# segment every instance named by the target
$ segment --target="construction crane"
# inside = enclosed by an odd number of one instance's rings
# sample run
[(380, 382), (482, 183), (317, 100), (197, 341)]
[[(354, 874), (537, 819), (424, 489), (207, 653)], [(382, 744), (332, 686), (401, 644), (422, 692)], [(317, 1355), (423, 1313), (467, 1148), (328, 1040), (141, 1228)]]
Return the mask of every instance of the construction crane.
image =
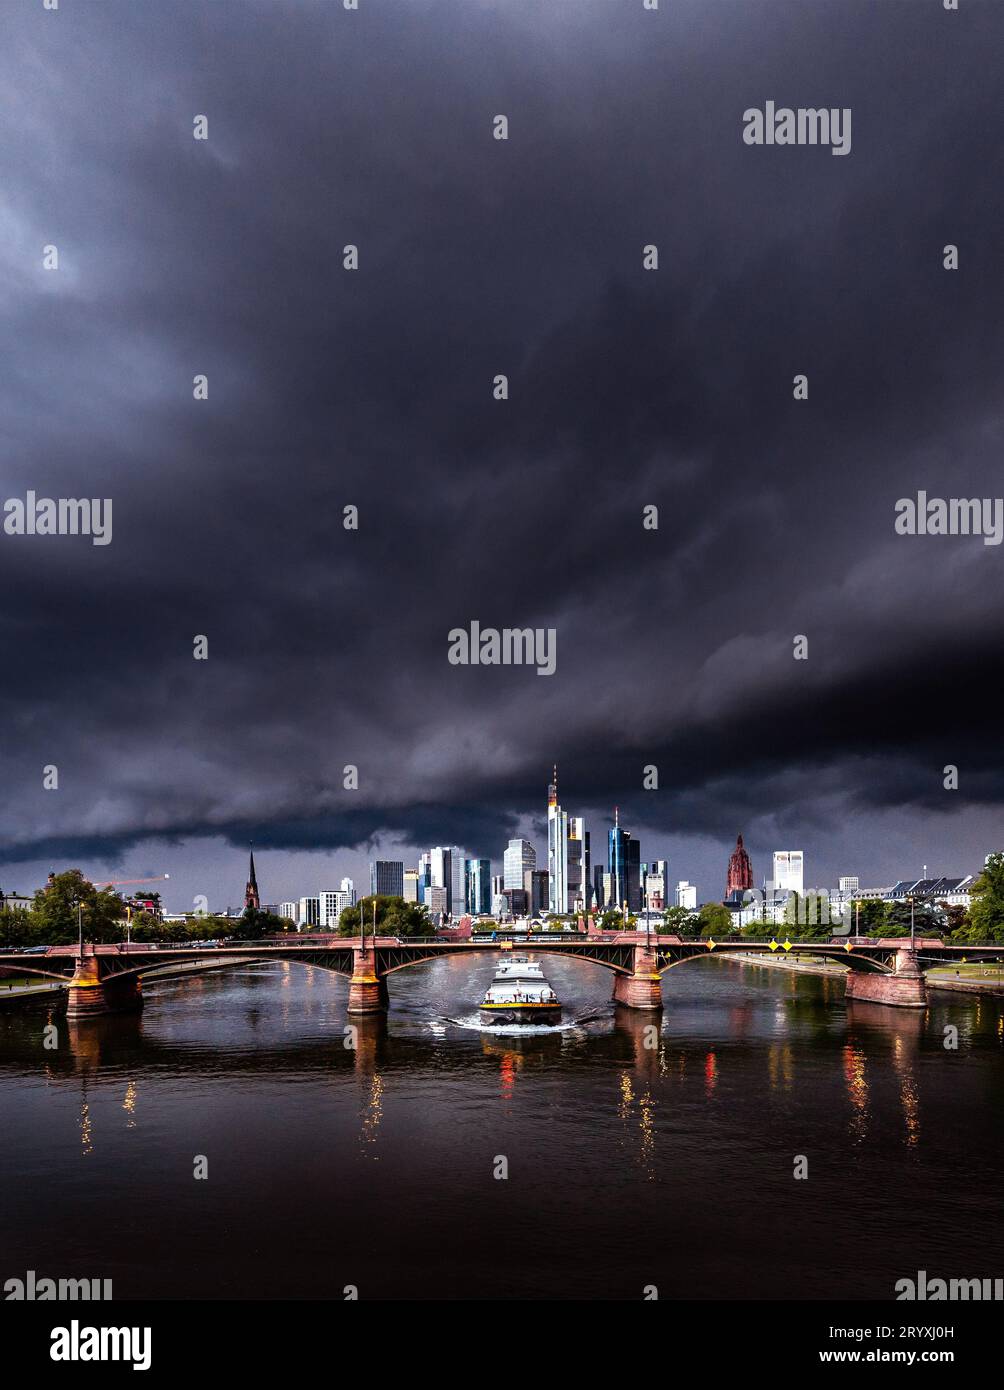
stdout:
[(99, 889), (114, 887), (129, 886), (157, 882), (169, 879), (169, 874), (165, 873), (157, 876), (127, 880), (115, 880), (103, 881), (95, 883), (95, 887)]

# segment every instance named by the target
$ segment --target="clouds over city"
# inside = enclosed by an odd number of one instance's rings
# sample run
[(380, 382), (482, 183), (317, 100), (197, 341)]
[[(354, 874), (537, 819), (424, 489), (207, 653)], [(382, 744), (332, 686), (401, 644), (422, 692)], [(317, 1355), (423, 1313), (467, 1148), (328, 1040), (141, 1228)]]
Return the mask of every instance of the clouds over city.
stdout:
[[(679, 861), (735, 836), (797, 841), (822, 876), (882, 865), (884, 850), (928, 860), (944, 844), (960, 874), (1000, 841), (1001, 775), (995, 759), (1001, 638), (1001, 554), (974, 538), (894, 535), (897, 498), (999, 495), (1003, 347), (997, 51), (1004, 15), (988, 4), (951, 15), (932, 5), (665, 4), (361, 3), (72, 5), (48, 14), (35, 2), (11, 5), (0, 73), (7, 112), (0, 245), (4, 497), (114, 497), (115, 541), (1, 535), (4, 777), (0, 854), (10, 864), (111, 855), (155, 838), (188, 847), (220, 838), (288, 851), (456, 841), (495, 858), (520, 818), (542, 810), (548, 768), (557, 759), (568, 804), (605, 819), (615, 801)], [(741, 114), (766, 102), (854, 109), (853, 152), (744, 146)], [(556, 629), (557, 671), (449, 665), (447, 633), (469, 624)], [(643, 765), (660, 767), (660, 791), (642, 793)], [(944, 764), (960, 766), (960, 791), (942, 789)], [(44, 765), (59, 765), (59, 791), (42, 790)], [(942, 269), (945, 244), (960, 246), (960, 270)], [(359, 246), (359, 271), (343, 270), (342, 247)], [(495, 114), (509, 116), (509, 140), (491, 138)], [(643, 270), (642, 247), (659, 246), (659, 270)], [(209, 660), (192, 660), (194, 635), (208, 636)], [(344, 505), (359, 507), (359, 531), (342, 528)], [(191, 138), (195, 115), (208, 116), (208, 141)], [(41, 268), (48, 244), (59, 246), (59, 271)], [(509, 400), (492, 398), (496, 374), (509, 376)], [(641, 528), (647, 504), (659, 507), (659, 530)], [(343, 788), (344, 765), (359, 767), (359, 790)], [(808, 660), (792, 659), (795, 635), (808, 636)], [(792, 399), (797, 373), (808, 376), (808, 400)]]

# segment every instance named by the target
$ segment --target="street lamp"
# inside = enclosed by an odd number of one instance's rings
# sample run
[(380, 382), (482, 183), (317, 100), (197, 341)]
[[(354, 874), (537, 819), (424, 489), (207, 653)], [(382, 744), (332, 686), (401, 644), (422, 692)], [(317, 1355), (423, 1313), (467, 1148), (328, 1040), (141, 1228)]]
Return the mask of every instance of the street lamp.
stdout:
[(70, 903), (71, 907), (75, 905), (77, 909), (78, 921), (78, 955), (81, 960), (83, 959), (82, 909), (82, 900), (80, 897), (70, 898)]
[(915, 900), (913, 895), (909, 895), (908, 899), (911, 909), (911, 929), (910, 933), (911, 945), (911, 949), (915, 950)]

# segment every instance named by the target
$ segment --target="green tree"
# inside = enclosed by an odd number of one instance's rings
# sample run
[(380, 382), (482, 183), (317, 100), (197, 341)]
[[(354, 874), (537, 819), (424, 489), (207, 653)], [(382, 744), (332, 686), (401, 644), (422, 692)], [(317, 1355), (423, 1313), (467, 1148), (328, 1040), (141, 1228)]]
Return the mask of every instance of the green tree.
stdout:
[(28, 909), (20, 907), (8, 907), (0, 911), (0, 949), (30, 945), (34, 939), (34, 916)]
[(732, 915), (722, 903), (705, 903), (701, 908), (697, 918), (698, 934), (703, 939), (712, 938), (721, 938), (727, 936), (732, 932), (733, 920)]
[(615, 931), (624, 929), (624, 920), (622, 911), (615, 908), (609, 908), (604, 911), (600, 917), (599, 922), (600, 929), (605, 932)]
[[(913, 918), (915, 934), (919, 936), (929, 936), (943, 933), (945, 923), (941, 915), (929, 901), (918, 901), (913, 904)], [(883, 931), (889, 938), (909, 936), (911, 931), (911, 904), (907, 902), (888, 903)]]
[(696, 918), (688, 909), (677, 906), (666, 908), (663, 914), (664, 929), (669, 933), (685, 937), (693, 933)]
[(107, 889), (99, 890), (75, 868), (51, 876), (46, 886), (36, 892), (33, 912), (38, 942), (46, 944), (66, 944), (75, 941), (78, 935), (78, 902), (81, 908), (84, 941), (95, 943), (116, 942), (124, 938), (125, 904), (119, 896)]
[(990, 944), (1004, 943), (1004, 853), (998, 852), (990, 855), (972, 890), (972, 898), (969, 913), (969, 927), (970, 941), (975, 944), (983, 943)]
[(886, 927), (888, 903), (879, 899), (856, 900), (851, 906), (851, 914), (850, 918), (851, 934), (876, 937), (884, 936)]
[(969, 940), (968, 934), (971, 928), (968, 909), (963, 904), (952, 904), (945, 902), (940, 902), (938, 906), (944, 914), (946, 929), (947, 934), (954, 939), (965, 942)]
[(757, 941), (764, 940), (768, 941), (774, 937), (777, 929), (773, 924), (757, 919), (746, 924), (740, 930), (740, 934), (744, 939)]
[[(378, 935), (390, 935), (402, 937), (433, 935), (433, 928), (426, 908), (397, 896), (377, 895), (375, 899), (376, 907), (376, 929)], [(373, 929), (373, 896), (367, 896), (354, 905), (344, 909), (340, 916), (337, 930), (340, 936), (359, 936), (362, 918), (368, 935)]]
[(250, 941), (283, 934), (285, 920), (274, 913), (248, 907), (243, 914), (237, 929), (240, 939)]

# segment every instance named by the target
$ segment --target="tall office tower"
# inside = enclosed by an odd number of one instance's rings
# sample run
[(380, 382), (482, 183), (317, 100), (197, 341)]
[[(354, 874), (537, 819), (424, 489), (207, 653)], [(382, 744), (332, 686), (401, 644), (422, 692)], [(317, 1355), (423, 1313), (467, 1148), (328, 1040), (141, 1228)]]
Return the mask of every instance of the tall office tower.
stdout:
[(530, 888), (530, 910), (533, 915), (548, 907), (549, 898), (548, 889), (548, 870), (534, 870), (530, 876), (531, 883)]
[(632, 836), (630, 832), (625, 832), (626, 848), (626, 860), (627, 898), (630, 912), (639, 912), (642, 907), (642, 887), (640, 871), (640, 842)]
[(348, 895), (348, 905), (355, 905), (356, 901), (356, 897), (354, 885), (354, 881), (347, 876), (342, 878), (339, 891)]
[(667, 860), (657, 860), (648, 866), (648, 870), (644, 877), (645, 889), (644, 900), (646, 908), (653, 911), (661, 911), (670, 905), (668, 869)]
[(404, 897), (404, 866), (402, 861), (375, 861), (370, 864), (370, 893), (375, 894), (400, 897)]
[(466, 851), (461, 847), (454, 845), (451, 849), (451, 873), (449, 889), (450, 898), (449, 905), (449, 911), (454, 918), (458, 918), (465, 913), (467, 902), (466, 877)]
[(413, 869), (404, 870), (404, 884), (403, 897), (406, 902), (418, 904), (419, 900), (419, 878), (418, 871)]
[(610, 885), (608, 901), (610, 907), (622, 909), (626, 902), (629, 911), (636, 912), (641, 909), (640, 852), (640, 842), (633, 838), (631, 834), (619, 826), (619, 809), (615, 807), (615, 825), (610, 830), (608, 836), (608, 856), (610, 867)]
[(536, 870), (536, 850), (531, 843), (523, 839), (510, 839), (503, 856), (503, 868), (504, 888), (520, 889), (525, 887), (526, 875)]
[(557, 774), (555, 766), (552, 781), (548, 788), (548, 861), (549, 883), (549, 910), (555, 913), (564, 913), (568, 911), (567, 877), (568, 873), (568, 818), (558, 803)]
[(466, 895), (465, 884), (465, 854), (463, 849), (457, 846), (436, 846), (430, 852), (431, 887), (445, 887), (447, 894), (447, 912), (458, 917), (464, 912)]
[(697, 890), (695, 885), (691, 885), (687, 880), (678, 882), (676, 893), (676, 905), (689, 911), (695, 911), (697, 906)]
[(750, 857), (744, 847), (742, 834), (738, 833), (736, 847), (729, 860), (727, 875), (726, 897), (730, 897), (737, 893), (740, 894), (754, 887), (753, 873)]
[(490, 913), (492, 897), (491, 886), (491, 864), (489, 859), (467, 859), (467, 910), (474, 915), (485, 915)]
[(279, 914), (282, 918), (290, 920), (295, 924), (298, 920), (298, 906), (297, 902), (287, 901), (279, 904)]
[(319, 923), (319, 916), (320, 906), (318, 897), (304, 897), (299, 900), (298, 926), (316, 927)]
[(431, 863), (431, 855), (428, 851), (420, 855), (418, 870), (417, 903), (428, 905), (428, 890), (432, 886)]
[(842, 896), (851, 896), (855, 894), (859, 891), (859, 876), (855, 875), (853, 876), (843, 876), (839, 878), (839, 890)]
[(803, 895), (803, 880), (804, 858), (803, 851), (775, 851), (773, 855), (774, 875), (773, 873), (775, 892), (792, 891)]
[(602, 911), (607, 905), (605, 883), (606, 876), (603, 864), (598, 864), (593, 867), (593, 900), (592, 905), (595, 910)]
[[(429, 851), (430, 888), (436, 887), (446, 889), (448, 902), (451, 873), (450, 852), (447, 847), (438, 846)], [(430, 896), (427, 892), (426, 903), (430, 904)]]
[(493, 901), (497, 897), (501, 896), (504, 890), (504, 875), (492, 875), (491, 888)]
[(528, 897), (526, 891), (522, 889), (504, 889), (503, 898), (507, 905), (507, 911), (514, 919), (525, 917), (529, 909)]
[(569, 817), (567, 821), (568, 833), (567, 856), (567, 904), (566, 911), (584, 910), (588, 893), (589, 843), (588, 833), (585, 829), (584, 819), (580, 817)]

